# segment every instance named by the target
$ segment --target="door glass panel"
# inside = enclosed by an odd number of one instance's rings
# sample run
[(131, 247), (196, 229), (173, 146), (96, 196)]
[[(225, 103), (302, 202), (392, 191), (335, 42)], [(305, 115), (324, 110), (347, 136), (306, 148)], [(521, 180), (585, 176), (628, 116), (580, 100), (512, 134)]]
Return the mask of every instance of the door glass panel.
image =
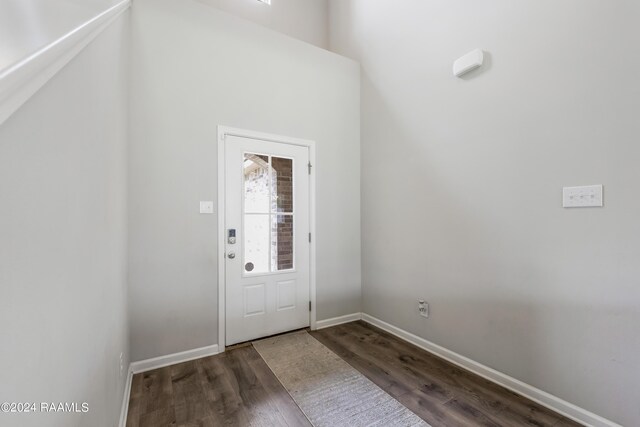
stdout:
[(244, 173), (244, 258), (243, 262), (245, 274), (257, 274), (294, 269), (294, 238), (293, 159), (284, 158), (250, 153), (244, 153)]
[(244, 203), (245, 213), (266, 213), (270, 212), (271, 195), (270, 191), (269, 172), (269, 160), (268, 156), (246, 153), (244, 156)]
[(244, 219), (244, 261), (245, 269), (254, 273), (264, 273), (270, 271), (270, 214), (245, 214)]
[(293, 160), (291, 159), (276, 157), (271, 157), (272, 171), (272, 192), (273, 196), (272, 207), (272, 212), (285, 212), (289, 213), (293, 212)]
[(293, 215), (271, 215), (272, 222), (271, 225), (271, 271), (276, 271), (289, 270), (294, 268), (294, 242), (293, 238), (294, 234), (294, 220)]

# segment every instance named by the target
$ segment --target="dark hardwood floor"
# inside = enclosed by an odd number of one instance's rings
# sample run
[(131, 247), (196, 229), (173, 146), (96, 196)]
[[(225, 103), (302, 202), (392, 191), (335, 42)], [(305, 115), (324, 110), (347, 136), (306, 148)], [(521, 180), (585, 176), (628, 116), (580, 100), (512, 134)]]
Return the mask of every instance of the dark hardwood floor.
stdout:
[(233, 349), (218, 355), (138, 374), (133, 377), (127, 427), (200, 426), (310, 426), (309, 422), (254, 348), (250, 345)]
[[(312, 335), (363, 374), (433, 426), (539, 426), (560, 427), (579, 425), (539, 405), (403, 341), (377, 328), (360, 321), (312, 332)], [(310, 426), (309, 422), (253, 347), (249, 345), (231, 349), (222, 354), (135, 375), (133, 379), (127, 423), (127, 427), (167, 426)]]
[(345, 360), (364, 375), (434, 427), (449, 426), (577, 426), (580, 425), (504, 388), (403, 341), (388, 333), (364, 322), (358, 321), (318, 331), (310, 332), (313, 336)]

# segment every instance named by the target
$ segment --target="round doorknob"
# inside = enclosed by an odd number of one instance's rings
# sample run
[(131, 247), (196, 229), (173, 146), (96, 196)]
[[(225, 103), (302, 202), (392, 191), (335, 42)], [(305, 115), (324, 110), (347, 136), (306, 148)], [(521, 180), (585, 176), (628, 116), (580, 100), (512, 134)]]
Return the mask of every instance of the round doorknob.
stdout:
[(235, 256), (235, 252), (229, 252), (227, 256), (228, 256), (229, 259), (234, 259), (236, 255)]

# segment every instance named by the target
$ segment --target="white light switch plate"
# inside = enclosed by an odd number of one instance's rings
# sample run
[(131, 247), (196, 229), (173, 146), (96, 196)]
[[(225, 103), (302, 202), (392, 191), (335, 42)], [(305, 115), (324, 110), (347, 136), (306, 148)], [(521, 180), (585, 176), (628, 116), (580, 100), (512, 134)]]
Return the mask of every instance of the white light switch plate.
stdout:
[(580, 207), (603, 207), (603, 185), (593, 185), (591, 186), (567, 187), (563, 187), (563, 207), (567, 208)]
[(200, 201), (200, 214), (213, 214), (214, 212), (214, 205), (213, 201)]

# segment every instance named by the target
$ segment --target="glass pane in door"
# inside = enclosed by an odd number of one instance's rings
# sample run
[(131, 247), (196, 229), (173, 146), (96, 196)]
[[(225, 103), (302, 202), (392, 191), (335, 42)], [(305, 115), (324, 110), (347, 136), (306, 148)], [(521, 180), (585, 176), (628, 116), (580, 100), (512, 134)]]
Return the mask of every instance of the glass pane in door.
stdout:
[(293, 160), (291, 159), (276, 157), (272, 157), (271, 161), (272, 169), (271, 175), (273, 200), (272, 203), (272, 212), (281, 212), (292, 213), (294, 208), (293, 191)]
[(246, 153), (244, 157), (243, 167), (244, 171), (244, 207), (245, 213), (269, 213), (271, 200), (269, 171), (270, 169), (268, 156)]
[(271, 271), (275, 271), (290, 270), (294, 268), (294, 219), (293, 215), (272, 215), (271, 230)]

